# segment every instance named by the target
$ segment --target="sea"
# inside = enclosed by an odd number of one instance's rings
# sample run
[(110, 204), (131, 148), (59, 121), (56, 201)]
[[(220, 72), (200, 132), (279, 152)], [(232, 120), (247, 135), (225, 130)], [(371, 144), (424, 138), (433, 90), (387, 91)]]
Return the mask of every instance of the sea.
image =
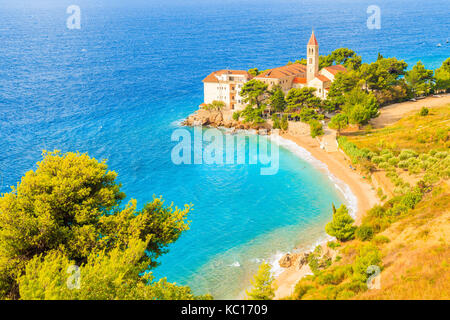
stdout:
[[(211, 293), (216, 299), (236, 299), (242, 297), (259, 265), (264, 261), (271, 263), (274, 274), (281, 272), (276, 262), (283, 254), (296, 248), (308, 250), (327, 238), (323, 227), (331, 218), (331, 204), (346, 204), (354, 213), (358, 204), (348, 187), (338, 180), (305, 150), (286, 140), (275, 141), (270, 137), (261, 137), (259, 141), (279, 150), (278, 171), (272, 175), (261, 175), (262, 163), (242, 163), (178, 164), (173, 161), (173, 149), (180, 142), (173, 139), (174, 132), (181, 129), (181, 121), (197, 109), (203, 101), (203, 78), (215, 70), (228, 69), (272, 68), (305, 57), (307, 42), (313, 28), (320, 46), (320, 54), (328, 54), (336, 48), (345, 47), (355, 50), (367, 62), (375, 61), (378, 55), (403, 59), (411, 66), (420, 60), (429, 68), (438, 68), (450, 54), (450, 8), (448, 0), (222, 0), (108, 1), (64, 0), (0, 0), (0, 193), (8, 192), (28, 170), (35, 169), (43, 150), (80, 151), (100, 160), (106, 158), (109, 169), (115, 171), (128, 200), (137, 199), (140, 208), (155, 196), (164, 198), (166, 204), (180, 207), (192, 203), (193, 209), (189, 214), (190, 227), (159, 261), (161, 265), (153, 270), (154, 276), (191, 287), (195, 294)], [(257, 156), (258, 148), (246, 148), (248, 160)], [(194, 128), (184, 128), (189, 135), (194, 135)], [(236, 136), (252, 134), (240, 131)], [(373, 24), (373, 13), (379, 24)], [(73, 23), (79, 17), (79, 27)]]

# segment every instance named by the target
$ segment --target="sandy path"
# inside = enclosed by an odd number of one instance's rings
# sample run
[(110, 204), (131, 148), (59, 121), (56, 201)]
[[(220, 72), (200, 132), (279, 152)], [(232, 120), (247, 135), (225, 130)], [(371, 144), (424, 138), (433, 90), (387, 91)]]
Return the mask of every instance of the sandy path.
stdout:
[(410, 101), (394, 104), (384, 107), (380, 109), (380, 116), (376, 118), (371, 120), (370, 123), (374, 128), (381, 128), (392, 124), (399, 120), (406, 114), (415, 111), (419, 111), (422, 107), (426, 107), (430, 108), (440, 106), (447, 104), (450, 104), (450, 94), (443, 94), (439, 96), (441, 97), (435, 96), (427, 97), (427, 98), (415, 101)]

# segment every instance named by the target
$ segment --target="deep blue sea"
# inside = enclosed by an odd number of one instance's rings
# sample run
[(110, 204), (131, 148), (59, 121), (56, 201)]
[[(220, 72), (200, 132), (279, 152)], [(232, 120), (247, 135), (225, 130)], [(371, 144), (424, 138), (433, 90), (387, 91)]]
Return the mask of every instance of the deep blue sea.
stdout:
[[(43, 149), (86, 152), (98, 159), (108, 159), (109, 168), (116, 171), (128, 198), (136, 198), (140, 207), (155, 195), (162, 195), (168, 202), (182, 207), (187, 202), (195, 205), (190, 217), (191, 227), (161, 260), (162, 265), (155, 271), (155, 276), (191, 286), (197, 294), (210, 292), (217, 298), (237, 298), (249, 284), (249, 279), (262, 260), (274, 261), (276, 256), (297, 246), (311, 246), (324, 236), (323, 226), (330, 218), (330, 205), (348, 202), (324, 170), (298, 156), (299, 150), (281, 148), (279, 173), (271, 176), (260, 176), (260, 165), (174, 165), (171, 160), (171, 151), (176, 143), (171, 141), (171, 133), (179, 127), (179, 121), (196, 110), (203, 97), (202, 79), (212, 71), (222, 69), (270, 68), (304, 57), (306, 43), (313, 27), (319, 41), (321, 55), (340, 47), (348, 47), (358, 52), (366, 62), (373, 61), (379, 52), (386, 56), (395, 56), (413, 64), (421, 59), (428, 68), (437, 68), (450, 54), (450, 44), (445, 42), (450, 36), (450, 8), (448, 0), (380, 0), (376, 1), (336, 0), (280, 0), (164, 1), (0, 0), (0, 192), (8, 192), (26, 171), (34, 169)], [(68, 30), (66, 7), (75, 3), (81, 7), (81, 30)], [(368, 6), (373, 4), (381, 7), (381, 30), (369, 30), (366, 25)]]

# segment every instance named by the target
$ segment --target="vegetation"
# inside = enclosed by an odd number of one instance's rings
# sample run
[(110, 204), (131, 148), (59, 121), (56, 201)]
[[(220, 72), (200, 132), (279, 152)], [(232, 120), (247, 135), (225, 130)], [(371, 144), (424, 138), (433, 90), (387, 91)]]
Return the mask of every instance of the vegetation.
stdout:
[(354, 237), (356, 227), (353, 226), (354, 221), (348, 212), (346, 205), (342, 205), (336, 210), (333, 205), (333, 217), (332, 221), (327, 224), (325, 229), (328, 234), (335, 237), (340, 241), (347, 241), (353, 239)]
[(312, 138), (323, 135), (324, 133), (322, 124), (317, 120), (314, 119), (309, 121), (310, 127), (310, 133)]
[[(164, 205), (162, 198), (155, 198), (138, 211), (136, 200), (131, 200), (123, 209), (121, 202), (125, 196), (116, 180), (117, 174), (108, 170), (104, 161), (100, 162), (84, 154), (72, 153), (63, 154), (56, 152), (44, 152), (42, 161), (38, 163), (36, 171), (28, 171), (18, 184), (0, 198), (0, 296), (4, 299), (181, 299), (208, 298), (194, 296), (188, 287), (179, 287), (164, 280), (154, 281), (151, 270), (158, 265), (158, 258), (166, 252), (168, 246), (190, 227), (186, 219), (191, 206), (180, 209)], [(78, 266), (81, 284), (74, 280), (75, 290), (68, 285), (74, 266)]]
[(449, 58), (445, 60), (440, 68), (436, 69), (435, 74), (435, 86), (437, 92), (449, 92), (450, 90), (450, 58)]
[(428, 95), (431, 91), (433, 87), (434, 83), (433, 70), (427, 70), (420, 60), (416, 65), (412, 69), (412, 70), (406, 73), (405, 79), (414, 96), (414, 97), (419, 96)]
[(269, 264), (264, 261), (260, 266), (257, 273), (255, 275), (253, 281), (251, 281), (253, 287), (250, 291), (246, 291), (249, 300), (272, 300), (275, 295), (274, 277), (272, 275), (270, 270), (271, 268)]
[(203, 109), (211, 111), (220, 111), (224, 109), (225, 107), (225, 103), (221, 101), (214, 100), (213, 102), (204, 106)]
[(328, 127), (332, 129), (336, 129), (339, 135), (341, 130), (346, 128), (348, 126), (349, 122), (348, 117), (347, 115), (343, 113), (340, 113), (331, 118), (331, 119), (328, 125)]
[(372, 118), (376, 117), (378, 114), (378, 107), (379, 105), (374, 95), (370, 93), (367, 93), (360, 89), (356, 88), (344, 96), (346, 101), (342, 107), (342, 112), (348, 116), (349, 123), (358, 125), (365, 124)]
[[(392, 180), (394, 196), (380, 205), (375, 206), (366, 213), (359, 226), (354, 225), (346, 210), (334, 209), (333, 219), (326, 227), (326, 231), (337, 238), (338, 242), (331, 243), (328, 248), (336, 251), (336, 258), (330, 263), (324, 263), (323, 257), (314, 250), (309, 265), (314, 274), (301, 279), (296, 285), (292, 299), (449, 299), (450, 281), (448, 260), (450, 256), (450, 249), (445, 240), (448, 233), (450, 198), (449, 178), (450, 154), (449, 131), (450, 105), (438, 108), (428, 109), (428, 116), (423, 116), (418, 113), (408, 116), (391, 126), (338, 138), (339, 145), (359, 169), (369, 166), (374, 170), (368, 172), (384, 172), (386, 176)], [(369, 277), (374, 276), (377, 266), (381, 272), (381, 288), (377, 290), (368, 290)]]
[(264, 99), (264, 96), (268, 87), (268, 85), (260, 81), (254, 79), (245, 83), (242, 88), (240, 94), (243, 98), (243, 101), (251, 107), (255, 106), (258, 110), (261, 106), (261, 104)]

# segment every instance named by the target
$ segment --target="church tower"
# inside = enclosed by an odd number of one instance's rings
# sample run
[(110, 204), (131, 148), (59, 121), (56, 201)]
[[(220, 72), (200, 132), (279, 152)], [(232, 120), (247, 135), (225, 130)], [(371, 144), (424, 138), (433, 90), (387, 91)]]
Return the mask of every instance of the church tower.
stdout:
[(318, 75), (319, 69), (319, 46), (316, 38), (314, 34), (314, 31), (312, 31), (312, 34), (307, 45), (307, 82), (311, 81), (312, 80)]

